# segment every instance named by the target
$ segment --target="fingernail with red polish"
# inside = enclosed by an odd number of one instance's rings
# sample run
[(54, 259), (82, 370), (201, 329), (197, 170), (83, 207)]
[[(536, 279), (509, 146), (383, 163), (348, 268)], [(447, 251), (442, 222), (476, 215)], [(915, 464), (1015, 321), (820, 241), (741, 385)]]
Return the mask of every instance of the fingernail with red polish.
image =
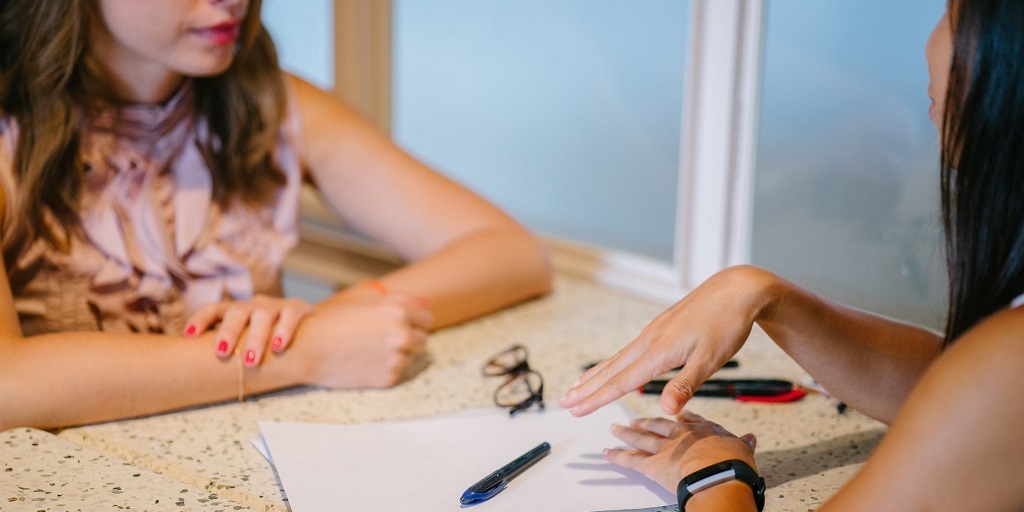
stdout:
[(247, 364), (251, 364), (255, 362), (255, 360), (256, 356), (254, 350), (249, 349), (246, 353), (245, 356), (245, 363)]
[(196, 330), (196, 329), (195, 325), (188, 325), (185, 331), (186, 336), (191, 336), (195, 334)]
[(283, 339), (280, 336), (276, 337), (272, 340), (272, 348), (274, 351), (278, 351), (282, 348), (283, 344)]
[(217, 348), (217, 352), (222, 355), (227, 353), (228, 349), (228, 343), (226, 340), (222, 340), (218, 343)]

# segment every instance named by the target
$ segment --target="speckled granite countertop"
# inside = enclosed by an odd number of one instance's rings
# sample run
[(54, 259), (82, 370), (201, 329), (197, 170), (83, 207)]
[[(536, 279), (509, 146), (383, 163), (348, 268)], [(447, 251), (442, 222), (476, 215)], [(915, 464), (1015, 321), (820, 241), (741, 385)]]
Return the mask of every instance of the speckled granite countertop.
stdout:
[[(259, 435), (257, 420), (353, 423), (410, 418), (490, 405), (496, 381), (481, 376), (479, 367), (495, 353), (517, 342), (530, 348), (530, 364), (544, 375), (549, 400), (559, 397), (579, 375), (581, 365), (611, 355), (666, 307), (573, 278), (559, 277), (553, 295), (432, 335), (427, 356), (415, 377), (390, 390), (342, 391), (302, 388), (250, 398), (244, 403), (223, 404), (137, 419), (63, 430), (57, 436), (18, 428), (0, 435), (0, 463), (33, 474), (29, 486), (11, 479), (12, 472), (0, 473), (0, 510), (95, 510), (138, 498), (132, 510), (156, 510), (185, 496), (206, 498), (204, 503), (188, 501), (187, 510), (230, 510), (237, 506), (266, 511), (287, 511), (287, 500), (272, 468), (248, 442)], [(853, 475), (884, 435), (885, 426), (853, 411), (838, 415), (834, 399), (814, 394), (792, 404), (755, 404), (708, 398), (693, 399), (690, 408), (737, 433), (755, 432), (759, 437), (757, 464), (769, 486), (766, 510), (776, 512), (804, 512), (815, 509)], [(757, 328), (737, 358), (741, 367), (723, 370), (721, 375), (787, 378), (796, 381), (806, 375)], [(20, 499), (32, 499), (32, 489), (50, 487), (74, 480), (63, 496), (64, 509), (53, 502), (27, 508), (9, 508)], [(627, 408), (641, 415), (659, 415), (657, 397), (632, 394), (622, 399)], [(146, 487), (130, 487), (138, 474), (146, 475)], [(66, 455), (77, 461), (75, 469), (59, 462)], [(47, 441), (26, 447), (24, 436)], [(112, 487), (121, 487), (125, 494), (111, 494)], [(86, 507), (83, 502), (110, 505)]]
[(68, 511), (123, 510), (152, 511), (208, 510), (215, 511), (235, 511), (252, 509), (218, 496), (205, 490), (190, 486), (132, 464), (109, 457), (46, 432), (27, 428), (17, 428), (0, 433), (0, 510), (20, 511), (57, 510)]

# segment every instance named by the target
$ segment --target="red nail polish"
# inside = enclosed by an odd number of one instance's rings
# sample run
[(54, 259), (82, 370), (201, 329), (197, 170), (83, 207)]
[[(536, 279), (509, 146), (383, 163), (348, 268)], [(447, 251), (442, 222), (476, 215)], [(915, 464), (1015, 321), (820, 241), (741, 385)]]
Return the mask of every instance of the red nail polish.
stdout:
[(218, 343), (217, 348), (217, 352), (221, 354), (226, 354), (228, 350), (228, 343), (226, 340), (222, 340)]
[(255, 354), (254, 350), (249, 349), (246, 353), (245, 357), (245, 361), (247, 364), (251, 364), (255, 362), (256, 355)]
[(276, 337), (272, 340), (272, 347), (274, 351), (280, 350), (283, 344), (283, 340), (280, 336)]
[(186, 335), (190, 336), (194, 335), (196, 331), (196, 327), (193, 325), (189, 325), (186, 330), (185, 333)]

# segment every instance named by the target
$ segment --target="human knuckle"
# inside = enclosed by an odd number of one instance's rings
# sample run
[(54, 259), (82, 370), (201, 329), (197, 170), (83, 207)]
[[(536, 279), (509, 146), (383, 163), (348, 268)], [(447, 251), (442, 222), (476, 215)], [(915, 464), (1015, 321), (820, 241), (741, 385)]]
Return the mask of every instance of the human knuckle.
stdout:
[(678, 377), (670, 382), (669, 386), (671, 389), (684, 396), (692, 396), (696, 387), (694, 380), (690, 377)]
[(640, 363), (639, 368), (645, 377), (649, 378), (653, 378), (664, 372), (660, 370), (661, 363), (659, 360), (652, 358), (644, 358)]
[(391, 349), (395, 351), (399, 351), (405, 348), (411, 344), (413, 339), (411, 332), (405, 329), (395, 329), (386, 334), (386, 345)]
[(234, 317), (243, 316), (248, 314), (251, 307), (249, 305), (245, 305), (238, 303), (232, 303), (225, 308), (223, 317), (227, 318), (228, 317)]
[(599, 368), (595, 377), (602, 381), (611, 381), (615, 377), (615, 373), (612, 369), (612, 364), (608, 363)]
[(221, 307), (219, 304), (211, 303), (210, 304), (206, 304), (200, 307), (196, 311), (196, 315), (209, 315), (217, 311)]
[(399, 381), (405, 366), (399, 361), (395, 361), (387, 365), (378, 373), (378, 379), (377, 383), (382, 387), (390, 387), (395, 385)]
[(266, 308), (261, 307), (257, 307), (250, 312), (250, 316), (253, 321), (263, 322), (267, 321), (276, 316), (273, 310)]
[(615, 374), (609, 378), (607, 382), (610, 387), (621, 393), (629, 391), (628, 386), (625, 380), (621, 374)]
[(636, 339), (638, 342), (642, 340), (647, 340), (653, 337), (657, 331), (656, 326), (657, 318), (656, 320), (643, 327), (640, 332)]

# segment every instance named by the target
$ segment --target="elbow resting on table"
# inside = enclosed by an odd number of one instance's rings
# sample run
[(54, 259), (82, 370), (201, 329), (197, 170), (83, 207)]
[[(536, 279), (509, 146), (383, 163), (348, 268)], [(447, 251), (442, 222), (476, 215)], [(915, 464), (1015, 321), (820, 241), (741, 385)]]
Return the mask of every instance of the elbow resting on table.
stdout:
[[(29, 381), (32, 373), (39, 373), (29, 369), (31, 365), (25, 363), (26, 354), (24, 350), (19, 350), (21, 338), (13, 338), (4, 336), (0, 341), (0, 432), (19, 427), (37, 427), (31, 423), (34, 412), (33, 407), (38, 407), (37, 399), (31, 392), (33, 383)], [(40, 378), (46, 378), (43, 374)]]
[(20, 424), (16, 416), (19, 407), (15, 399), (16, 391), (16, 386), (14, 381), (15, 377), (7, 361), (8, 355), (4, 351), (0, 351), (3, 355), (0, 358), (0, 432), (21, 426), (26, 426)]
[(541, 241), (532, 235), (524, 232), (525, 237), (522, 261), (523, 282), (528, 286), (530, 296), (541, 296), (550, 293), (553, 287), (554, 274), (547, 248)]

